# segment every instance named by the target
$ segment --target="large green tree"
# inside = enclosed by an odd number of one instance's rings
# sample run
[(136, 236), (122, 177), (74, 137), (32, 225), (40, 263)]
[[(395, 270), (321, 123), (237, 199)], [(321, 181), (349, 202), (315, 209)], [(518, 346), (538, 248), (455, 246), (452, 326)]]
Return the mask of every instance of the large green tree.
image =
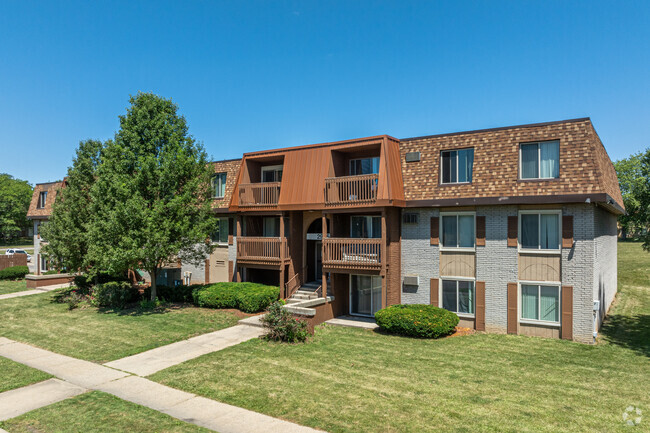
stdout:
[(15, 238), (19, 236), (21, 231), (29, 227), (29, 223), (27, 219), (27, 214), (32, 196), (33, 190), (27, 181), (16, 179), (12, 176), (8, 174), (0, 173), (0, 238), (7, 240)]
[(211, 211), (210, 180), (213, 173), (202, 145), (189, 134), (185, 118), (178, 114), (178, 107), (170, 100), (148, 93), (139, 93), (130, 99), (131, 105), (120, 119), (120, 128), (114, 139), (103, 147), (95, 181), (90, 189), (89, 211), (92, 216), (87, 226), (88, 259), (100, 269), (114, 274), (139, 267), (150, 274), (152, 282), (151, 299), (156, 299), (156, 279), (162, 266), (179, 258), (185, 262), (200, 264), (212, 248), (207, 241), (216, 221)]
[(66, 179), (66, 187), (60, 190), (53, 206), (53, 211), (48, 223), (41, 226), (41, 236), (49, 241), (43, 248), (43, 254), (47, 255), (57, 269), (65, 268), (71, 270), (85, 270), (94, 269), (93, 264), (88, 255), (88, 246), (91, 241), (88, 234), (88, 228), (94, 216), (91, 212), (89, 204), (91, 200), (90, 191), (97, 177), (97, 170), (101, 160), (101, 154), (104, 144), (96, 140), (86, 140), (79, 143), (72, 166), (68, 168)]
[(647, 218), (645, 210), (642, 206), (642, 201), (646, 187), (647, 179), (644, 179), (644, 173), (643, 161), (646, 154), (639, 152), (628, 157), (614, 162), (626, 211), (627, 212), (619, 217), (622, 233), (624, 240), (629, 235), (633, 236), (644, 227), (644, 222)]

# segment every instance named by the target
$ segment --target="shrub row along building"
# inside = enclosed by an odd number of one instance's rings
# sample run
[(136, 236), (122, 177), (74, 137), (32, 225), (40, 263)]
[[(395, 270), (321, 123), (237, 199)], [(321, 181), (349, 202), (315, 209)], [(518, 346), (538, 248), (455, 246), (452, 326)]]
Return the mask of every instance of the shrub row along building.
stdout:
[(193, 282), (248, 281), (279, 285), (293, 312), (310, 318), (314, 324), (339, 315), (371, 316), (380, 308), (399, 303), (433, 304), (456, 312), (465, 326), (489, 332), (545, 336), (591, 343), (617, 290), (617, 215), (625, 212), (615, 170), (589, 118), (402, 139), (383, 136), (247, 153), (241, 159), (214, 162), (213, 208), (220, 219), (212, 239), (217, 248), (200, 268), (181, 265), (166, 269), (159, 278), (162, 285), (185, 279)]

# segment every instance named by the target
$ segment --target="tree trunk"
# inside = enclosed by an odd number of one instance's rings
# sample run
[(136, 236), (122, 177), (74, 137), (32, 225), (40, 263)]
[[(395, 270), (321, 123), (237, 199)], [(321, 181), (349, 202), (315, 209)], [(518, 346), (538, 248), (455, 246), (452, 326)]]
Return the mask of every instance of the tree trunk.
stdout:
[(157, 274), (157, 268), (155, 268), (150, 272), (151, 280), (151, 301), (155, 301), (157, 296), (156, 284)]

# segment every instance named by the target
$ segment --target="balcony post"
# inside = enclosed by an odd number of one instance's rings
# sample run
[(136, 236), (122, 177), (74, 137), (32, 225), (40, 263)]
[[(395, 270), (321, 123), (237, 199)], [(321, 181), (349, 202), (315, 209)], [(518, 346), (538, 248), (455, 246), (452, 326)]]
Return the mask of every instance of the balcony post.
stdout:
[(279, 223), (280, 239), (279, 244), (280, 252), (279, 250), (280, 264), (280, 273), (279, 277), (280, 281), (280, 289), (284, 288), (285, 278), (285, 259), (284, 252), (285, 254), (284, 244), (286, 241), (284, 235), (285, 231), (283, 214), (281, 212)]
[[(236, 244), (237, 250), (241, 250), (240, 242), (241, 238), (242, 226), (242, 217), (241, 215), (237, 215), (236, 220)], [(241, 273), (240, 268), (236, 262), (235, 263), (235, 281), (237, 282), (241, 282)]]
[[(321, 257), (324, 258), (323, 251), (324, 247), (324, 243), (327, 237), (327, 218), (325, 212), (322, 215), (322, 232), (321, 249), (322, 247), (321, 253)], [(327, 276), (325, 270), (326, 269), (322, 269), (322, 294), (325, 299), (325, 303), (327, 303)]]
[(382, 308), (386, 307), (388, 303), (387, 288), (387, 271), (386, 273), (387, 265), (387, 235), (386, 212), (386, 208), (383, 207), (381, 217), (381, 239), (380, 254), (381, 270), (380, 274), (382, 279), (382, 299), (383, 303)]

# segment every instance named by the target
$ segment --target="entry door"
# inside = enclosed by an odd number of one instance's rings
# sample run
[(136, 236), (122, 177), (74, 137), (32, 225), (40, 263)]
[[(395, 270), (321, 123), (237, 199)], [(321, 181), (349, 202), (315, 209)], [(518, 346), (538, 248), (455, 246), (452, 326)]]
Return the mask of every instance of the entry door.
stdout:
[(322, 278), (322, 242), (320, 241), (316, 241), (318, 242), (315, 242), (315, 274), (316, 280), (321, 280)]
[(360, 275), (350, 275), (350, 313), (354, 315), (372, 316), (377, 311), (382, 308), (382, 302), (381, 298), (382, 292), (380, 276)]

